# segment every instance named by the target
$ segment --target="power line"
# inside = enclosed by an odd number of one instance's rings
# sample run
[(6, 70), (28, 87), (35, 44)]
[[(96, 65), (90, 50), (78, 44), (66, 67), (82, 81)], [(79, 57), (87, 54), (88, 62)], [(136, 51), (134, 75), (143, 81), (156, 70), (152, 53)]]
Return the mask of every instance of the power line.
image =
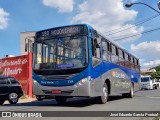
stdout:
[(144, 32), (132, 35), (128, 36), (115, 39), (114, 40), (114, 41), (118, 41), (123, 39), (127, 39), (133, 37), (143, 34), (145, 34), (150, 33), (155, 31), (160, 30), (160, 27), (153, 29), (144, 31)]
[(119, 32), (123, 32), (124, 31), (135, 27), (149, 21), (155, 18), (160, 16), (160, 14), (156, 14), (158, 15), (155, 15), (143, 20), (136, 23), (134, 23), (136, 24), (129, 27), (126, 27), (126, 26), (116, 29), (106, 32), (104, 33), (109, 33), (109, 34), (105, 36), (107, 36), (119, 33)]
[[(154, 18), (158, 17), (160, 14), (159, 14), (152, 16), (145, 19), (141, 21), (135, 23), (131, 23), (135, 25), (131, 25), (133, 26), (138, 25), (142, 23), (144, 23), (144, 21), (147, 21)], [(109, 33), (115, 31), (125, 28), (127, 27), (125, 26), (112, 30), (106, 32), (104, 33)]]
[(139, 25), (149, 21), (159, 16), (160, 14), (157, 15), (151, 18), (147, 19), (146, 20), (141, 22), (141, 23), (134, 25), (122, 30), (115, 32), (112, 33), (107, 35), (107, 36), (119, 33), (127, 30), (135, 27)]

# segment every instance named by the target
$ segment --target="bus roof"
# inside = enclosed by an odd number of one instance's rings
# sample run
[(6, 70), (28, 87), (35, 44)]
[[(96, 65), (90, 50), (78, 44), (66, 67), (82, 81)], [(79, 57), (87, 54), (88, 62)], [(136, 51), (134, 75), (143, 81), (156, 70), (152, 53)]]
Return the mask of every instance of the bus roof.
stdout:
[(116, 43), (116, 42), (105, 36), (97, 30), (92, 27), (91, 25), (87, 24), (71, 24), (73, 25), (68, 25), (56, 27), (51, 28), (38, 31), (36, 33), (48, 30), (61, 28), (66, 27), (79, 26), (84, 26), (82, 25), (87, 26), (88, 29), (92, 29), (97, 31), (98, 34), (105, 38), (113, 44), (115, 45), (130, 55), (134, 57), (139, 60), (136, 56), (130, 53), (125, 49), (123, 49), (125, 48), (120, 45)]
[(70, 25), (66, 25), (57, 27), (54, 27), (50, 28), (37, 31), (36, 33), (39, 32), (46, 31), (47, 30), (60, 28), (67, 27), (78, 26), (82, 26), (82, 25), (86, 26), (90, 28), (92, 28), (90, 25), (86, 24), (74, 24)]

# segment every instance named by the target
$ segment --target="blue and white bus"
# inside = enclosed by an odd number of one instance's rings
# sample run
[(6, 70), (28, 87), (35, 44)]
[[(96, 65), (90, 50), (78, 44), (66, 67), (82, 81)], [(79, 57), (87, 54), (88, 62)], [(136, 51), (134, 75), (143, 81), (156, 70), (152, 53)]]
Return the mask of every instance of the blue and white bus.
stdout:
[(108, 39), (102, 35), (89, 25), (85, 24), (76, 24), (78, 25), (73, 25), (53, 28), (40, 31), (36, 33), (35, 37), (35, 41), (33, 45), (33, 94), (36, 95), (37, 99), (40, 100), (47, 98), (54, 98), (58, 103), (62, 103), (66, 101), (69, 97), (95, 97), (98, 102), (103, 104), (107, 102), (109, 96), (112, 95), (122, 94), (123, 96), (127, 96), (131, 98), (134, 96), (134, 92), (140, 89), (140, 83), (139, 85), (140, 77), (140, 70), (139, 59), (129, 53), (114, 42)]

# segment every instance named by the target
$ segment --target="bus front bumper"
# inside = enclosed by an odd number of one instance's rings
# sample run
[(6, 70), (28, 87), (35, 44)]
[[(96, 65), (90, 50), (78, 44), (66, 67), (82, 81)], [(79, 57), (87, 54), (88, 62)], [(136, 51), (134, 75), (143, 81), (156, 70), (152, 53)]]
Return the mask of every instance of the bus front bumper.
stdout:
[(78, 83), (72, 86), (60, 86), (62, 87), (44, 86), (40, 85), (38, 82), (33, 82), (33, 94), (39, 96), (37, 95), (42, 96), (72, 96), (70, 97), (74, 96), (72, 97), (77, 96), (77, 97), (79, 96), (92, 97), (94, 92), (93, 93), (93, 88), (92, 81), (86, 81), (86, 82), (82, 84), (83, 83), (78, 82)]

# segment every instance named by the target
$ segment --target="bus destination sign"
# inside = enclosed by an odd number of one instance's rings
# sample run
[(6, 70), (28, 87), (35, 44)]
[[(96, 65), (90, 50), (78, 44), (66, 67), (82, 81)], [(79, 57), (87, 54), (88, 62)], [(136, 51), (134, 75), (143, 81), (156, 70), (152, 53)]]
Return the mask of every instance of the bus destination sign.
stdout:
[(70, 26), (66, 27), (63, 27), (50, 29), (42, 31), (36, 33), (36, 37), (39, 38), (45, 39), (46, 38), (54, 37), (67, 35), (72, 34), (86, 34), (87, 32), (87, 28), (84, 26)]

